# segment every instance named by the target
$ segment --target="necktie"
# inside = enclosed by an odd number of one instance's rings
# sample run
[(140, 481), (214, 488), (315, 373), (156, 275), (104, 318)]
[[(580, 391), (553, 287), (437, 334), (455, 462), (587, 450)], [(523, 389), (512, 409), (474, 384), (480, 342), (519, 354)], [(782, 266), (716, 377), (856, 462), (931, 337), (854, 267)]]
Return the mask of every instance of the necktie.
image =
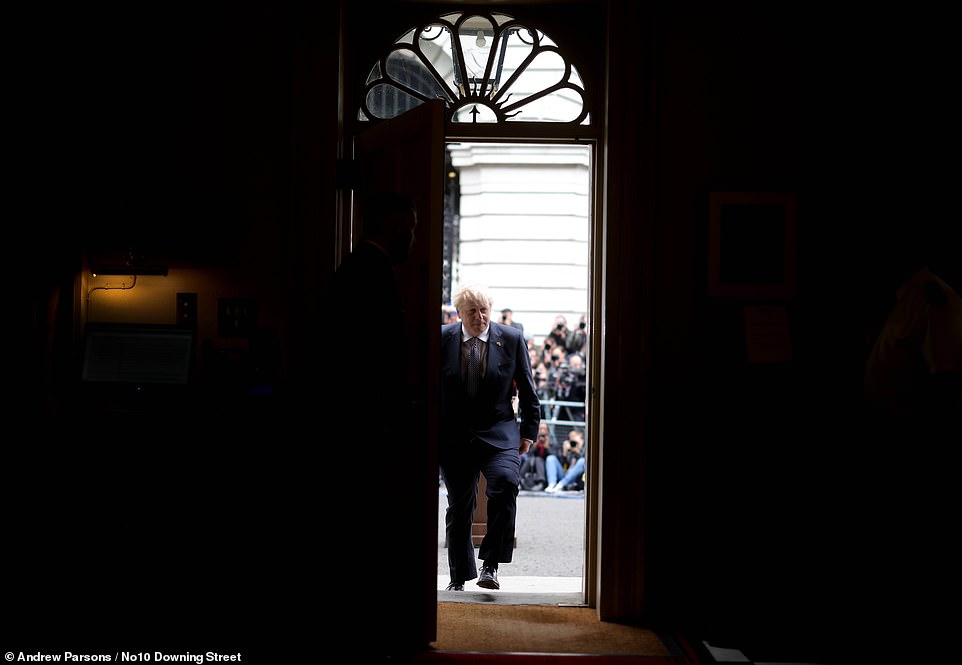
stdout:
[(476, 397), (480, 381), (480, 350), (478, 340), (476, 337), (469, 340), (469, 351), (465, 379), (465, 389), (468, 396), (472, 398)]

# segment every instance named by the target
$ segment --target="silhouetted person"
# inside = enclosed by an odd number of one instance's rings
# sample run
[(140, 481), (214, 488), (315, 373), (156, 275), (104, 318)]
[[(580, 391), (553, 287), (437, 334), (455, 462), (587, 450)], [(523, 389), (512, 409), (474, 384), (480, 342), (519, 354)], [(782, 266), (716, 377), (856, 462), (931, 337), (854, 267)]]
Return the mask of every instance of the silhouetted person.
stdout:
[[(403, 303), (394, 267), (408, 260), (414, 243), (417, 215), (412, 199), (398, 193), (378, 192), (361, 197), (361, 239), (334, 274), (327, 310), (331, 318), (323, 333), (323, 348), (330, 363), (316, 379), (328, 387), (323, 393), (332, 395), (329, 403), (320, 400), (314, 407), (321, 416), (314, 445), (320, 464), (315, 468), (312, 518), (303, 528), (314, 531), (321, 544), (317, 572), (322, 603), (329, 599), (337, 604), (332, 633), (356, 639), (360, 649), (379, 658), (416, 649), (421, 629), (421, 614), (416, 611), (396, 611), (393, 602), (379, 598), (391, 586), (407, 582), (405, 571), (419, 570), (420, 562), (404, 558), (405, 524), (423, 517), (416, 513), (424, 509), (414, 498), (420, 495), (403, 484), (405, 459), (398, 454), (426, 442), (409, 440), (408, 396), (406, 364), (410, 355)], [(418, 581), (421, 576), (412, 572), (410, 580)]]
[(891, 426), (927, 427), (959, 418), (962, 405), (962, 307), (959, 294), (962, 258), (959, 246), (933, 225), (920, 223), (911, 237), (894, 236), (887, 239), (891, 246), (882, 257), (890, 280), (880, 291), (885, 298), (876, 308), (887, 312), (866, 359), (864, 377), (865, 397), (872, 417), (881, 420), (883, 432)]
[(871, 620), (887, 633), (950, 635), (953, 627), (951, 614), (930, 600), (933, 589), (950, 598), (957, 590), (957, 565), (962, 552), (957, 544), (958, 466), (954, 456), (962, 425), (962, 306), (959, 294), (960, 272), (959, 245), (933, 224), (919, 225), (910, 237), (893, 237), (888, 253), (880, 255), (880, 273), (888, 299), (888, 313), (865, 360), (864, 379), (866, 406), (864, 425), (851, 440), (852, 448), (860, 453), (852, 472), (859, 510), (851, 512), (853, 532), (858, 535), (854, 556), (856, 562), (873, 561), (871, 571), (890, 570), (894, 573), (881, 584), (875, 571), (845, 582), (864, 593)]
[(898, 290), (895, 303), (872, 349), (866, 364), (865, 381), (866, 397), (879, 414), (899, 418), (939, 417), (949, 412), (957, 413), (962, 400), (962, 310), (958, 293), (948, 284), (927, 268), (920, 268)]

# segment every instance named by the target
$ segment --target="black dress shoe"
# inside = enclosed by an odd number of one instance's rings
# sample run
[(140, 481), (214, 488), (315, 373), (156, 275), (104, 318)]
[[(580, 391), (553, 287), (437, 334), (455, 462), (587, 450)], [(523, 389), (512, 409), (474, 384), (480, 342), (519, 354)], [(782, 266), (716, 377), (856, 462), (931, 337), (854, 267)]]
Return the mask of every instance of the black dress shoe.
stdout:
[(497, 578), (497, 570), (495, 567), (485, 564), (482, 568), (477, 584), (478, 586), (489, 589), (500, 589), (500, 585)]
[(451, 581), (446, 588), (447, 591), (464, 591), (464, 582)]

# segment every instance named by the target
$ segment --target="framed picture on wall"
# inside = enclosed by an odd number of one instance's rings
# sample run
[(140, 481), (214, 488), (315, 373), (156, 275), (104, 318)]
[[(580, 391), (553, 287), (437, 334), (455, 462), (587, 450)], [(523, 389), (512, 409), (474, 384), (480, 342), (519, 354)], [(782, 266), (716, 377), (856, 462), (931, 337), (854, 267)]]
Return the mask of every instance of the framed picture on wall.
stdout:
[(739, 192), (717, 191), (710, 193), (709, 210), (708, 292), (711, 297), (755, 299), (788, 299), (794, 297), (796, 284), (796, 194), (787, 192)]

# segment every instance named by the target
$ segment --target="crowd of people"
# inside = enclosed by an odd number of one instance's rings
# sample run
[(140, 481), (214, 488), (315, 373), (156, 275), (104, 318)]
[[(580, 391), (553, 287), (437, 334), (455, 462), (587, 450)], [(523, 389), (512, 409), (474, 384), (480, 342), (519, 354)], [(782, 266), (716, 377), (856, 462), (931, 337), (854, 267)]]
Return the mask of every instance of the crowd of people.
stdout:
[[(568, 491), (583, 491), (586, 460), (585, 431), (585, 404), (587, 396), (586, 357), (588, 328), (586, 315), (582, 315), (576, 328), (570, 329), (565, 315), (556, 315), (553, 328), (545, 335), (542, 344), (537, 344), (533, 335), (525, 331), (523, 324), (514, 320), (512, 309), (501, 309), (500, 322), (521, 330), (527, 344), (532, 373), (543, 412), (537, 439), (528, 452), (521, 456), (521, 489), (527, 491), (543, 491), (549, 493)], [(459, 321), (457, 312), (454, 307), (443, 306), (441, 317), (443, 324)]]
[(527, 491), (543, 491), (549, 493), (583, 491), (586, 461), (586, 450), (583, 431), (579, 429), (569, 429), (567, 437), (560, 444), (551, 437), (549, 425), (543, 421), (540, 425), (536, 441), (522, 457), (520, 489)]

